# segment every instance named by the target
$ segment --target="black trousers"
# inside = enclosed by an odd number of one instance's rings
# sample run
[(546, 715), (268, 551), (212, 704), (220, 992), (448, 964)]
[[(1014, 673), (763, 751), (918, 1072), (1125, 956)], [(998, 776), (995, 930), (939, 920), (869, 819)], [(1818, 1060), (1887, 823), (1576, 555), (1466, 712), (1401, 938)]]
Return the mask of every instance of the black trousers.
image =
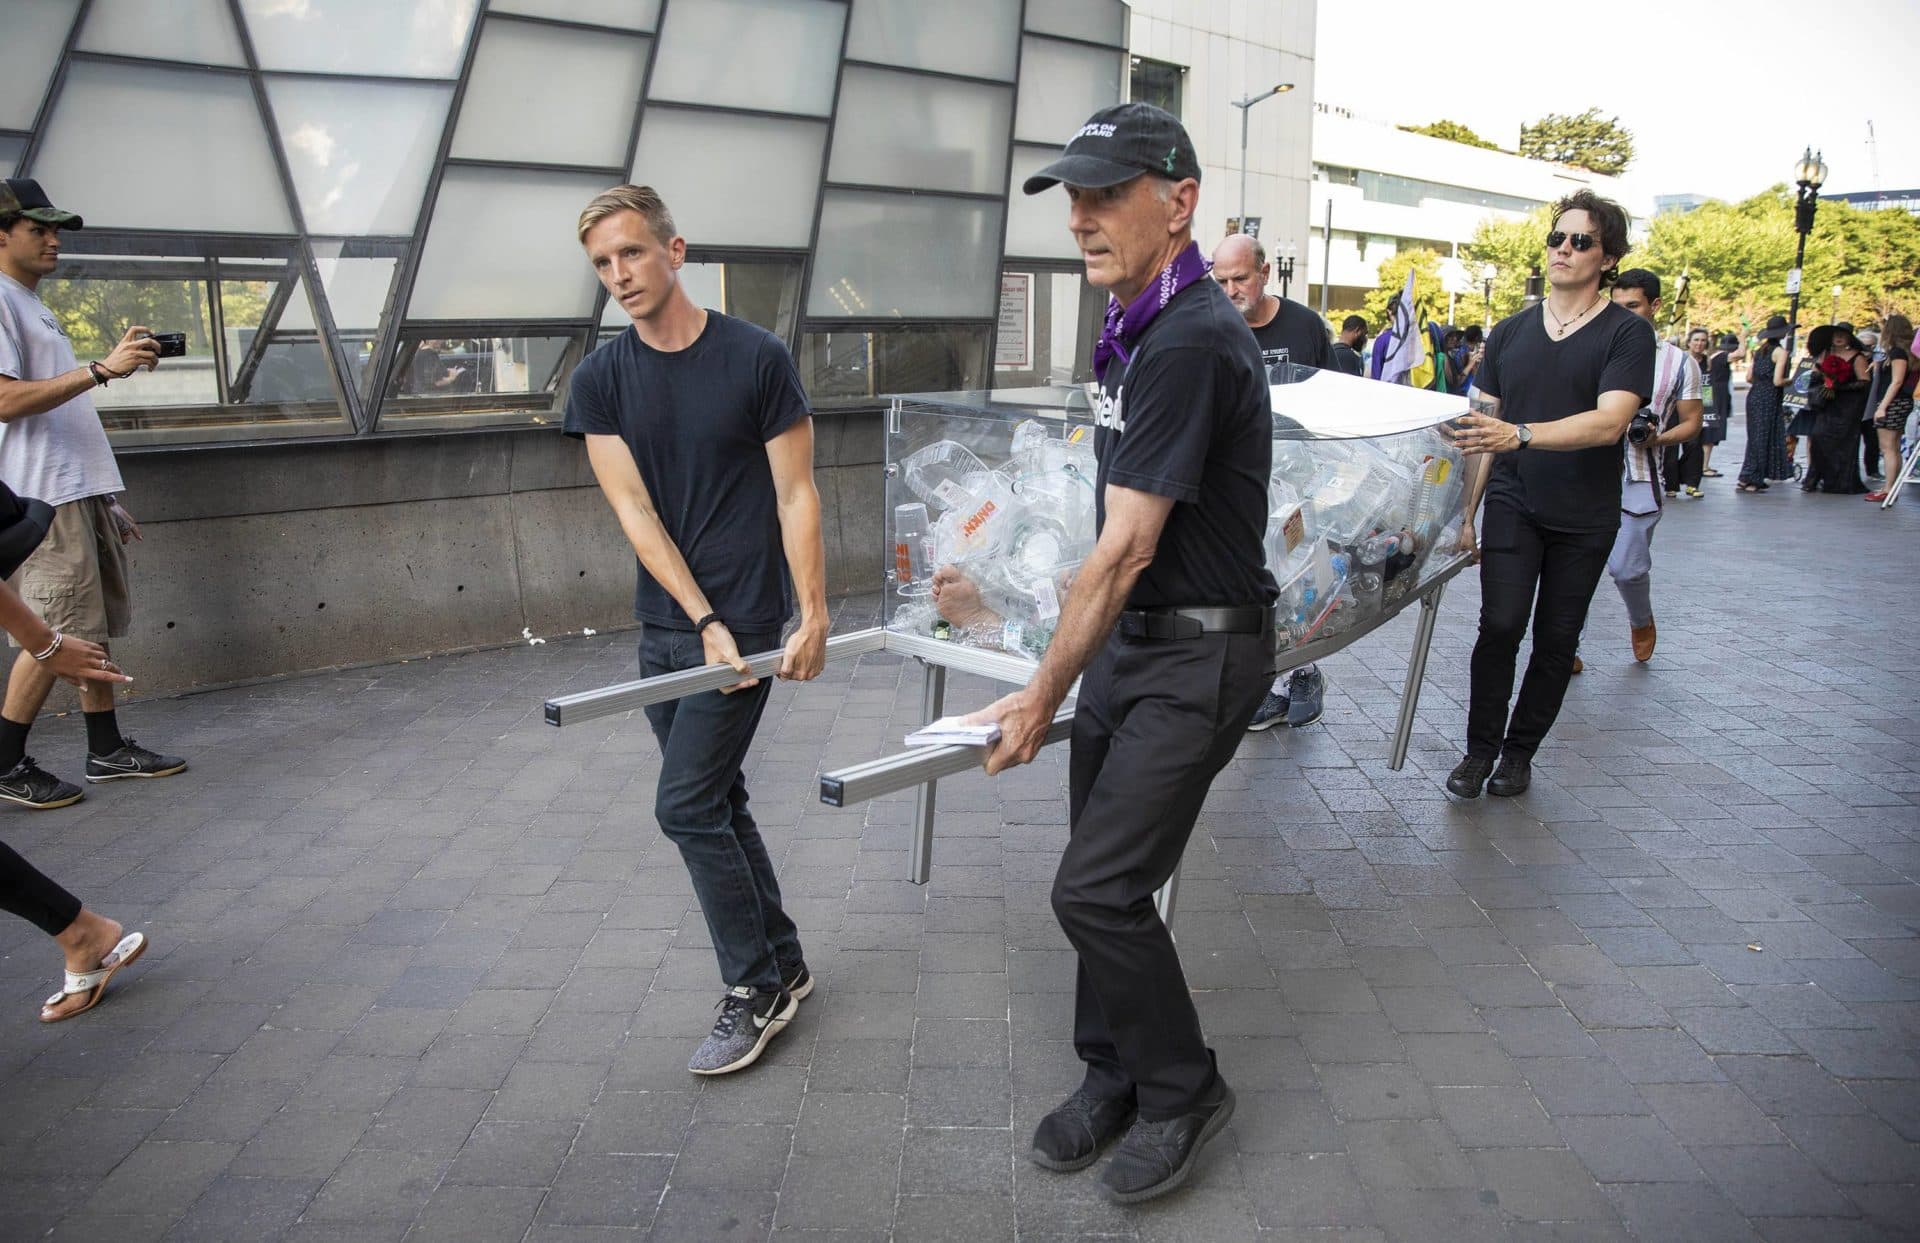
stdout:
[(1662, 475), (1665, 486), (1670, 489), (1685, 487), (1699, 487), (1704, 477), (1704, 447), (1698, 437), (1678, 445), (1667, 445), (1663, 451)]
[(81, 913), (81, 901), (35, 868), (5, 843), (0, 842), (0, 909), (28, 920), (50, 936), (56, 936), (65, 931)]
[[(1579, 637), (1594, 593), (1616, 539), (1617, 525), (1602, 532), (1564, 532), (1544, 528), (1513, 506), (1490, 498), (1485, 509), (1480, 540), (1482, 603), (1478, 637), (1471, 660), (1467, 753), (1490, 760), (1505, 751), (1530, 760), (1556, 719), (1570, 681)], [(1533, 650), (1519, 696), (1509, 715), (1519, 645), (1532, 618)]]
[(1865, 475), (1874, 476), (1881, 474), (1882, 457), (1877, 432), (1872, 420), (1861, 423), (1862, 456)]
[(1265, 635), (1213, 634), (1177, 642), (1111, 637), (1084, 674), (1070, 744), (1070, 837), (1052, 889), (1052, 907), (1078, 955), (1074, 1046), (1087, 1067), (1086, 1086), (1100, 1097), (1134, 1097), (1142, 1117), (1158, 1121), (1187, 1112), (1212, 1089), (1216, 1074), (1170, 933), (1153, 906), (1153, 895), (1176, 871), (1212, 779), (1232, 757), (1271, 680), (1271, 646)]

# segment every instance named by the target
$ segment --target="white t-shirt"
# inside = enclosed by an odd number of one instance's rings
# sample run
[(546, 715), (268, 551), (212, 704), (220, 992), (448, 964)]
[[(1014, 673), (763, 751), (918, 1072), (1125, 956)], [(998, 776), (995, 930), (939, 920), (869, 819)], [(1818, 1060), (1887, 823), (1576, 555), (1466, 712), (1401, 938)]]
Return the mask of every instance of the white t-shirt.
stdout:
[[(1648, 408), (1655, 413), (1656, 427), (1664, 432), (1677, 420), (1677, 402), (1702, 399), (1703, 382), (1699, 367), (1690, 354), (1666, 341), (1657, 341), (1653, 393)], [(1634, 446), (1628, 441), (1624, 458), (1622, 501), (1623, 512), (1638, 515), (1657, 513), (1660, 507), (1654, 488), (1660, 481), (1660, 457), (1663, 450), (1649, 446)]]
[[(55, 506), (88, 497), (118, 493), (125, 487), (89, 390), (50, 411), (0, 424), (0, 478), (22, 497), (35, 497)], [(0, 271), (0, 374), (16, 380), (46, 380), (75, 370), (79, 365), (70, 342), (55, 316), (33, 292)]]

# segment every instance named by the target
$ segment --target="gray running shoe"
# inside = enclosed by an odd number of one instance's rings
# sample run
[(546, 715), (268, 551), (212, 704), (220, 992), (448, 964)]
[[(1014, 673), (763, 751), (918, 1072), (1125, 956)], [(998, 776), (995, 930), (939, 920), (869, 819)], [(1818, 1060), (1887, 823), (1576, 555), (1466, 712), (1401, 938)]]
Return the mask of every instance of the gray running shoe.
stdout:
[(1290, 677), (1288, 688), (1289, 704), (1286, 715), (1286, 723), (1293, 728), (1303, 727), (1318, 721), (1322, 715), (1325, 684), (1325, 679), (1315, 665), (1309, 665), (1295, 670)]
[(763, 992), (740, 986), (729, 990), (718, 1005), (720, 1012), (710, 1034), (689, 1061), (688, 1070), (696, 1075), (719, 1075), (743, 1069), (757, 1060), (771, 1040), (784, 1029), (798, 1011), (798, 1003), (784, 986), (773, 992)]
[(1269, 690), (1247, 727), (1249, 732), (1259, 732), (1286, 723), (1289, 707), (1288, 695)]

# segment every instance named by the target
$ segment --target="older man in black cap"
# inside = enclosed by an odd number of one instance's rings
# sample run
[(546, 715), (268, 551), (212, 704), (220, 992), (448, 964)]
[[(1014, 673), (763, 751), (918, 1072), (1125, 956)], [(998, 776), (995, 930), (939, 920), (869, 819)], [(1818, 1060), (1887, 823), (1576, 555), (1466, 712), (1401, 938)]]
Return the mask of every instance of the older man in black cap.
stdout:
[(1154, 906), (1154, 893), (1175, 874), (1213, 776), (1230, 760), (1271, 676), (1274, 586), (1262, 549), (1271, 454), (1271, 412), (1266, 375), (1253, 333), (1209, 272), (1191, 234), (1201, 167), (1179, 121), (1149, 104), (1129, 103), (1097, 112), (1071, 139), (1063, 156), (1024, 183), (1028, 195), (1065, 183), (1070, 225), (1091, 282), (1112, 294), (1095, 355), (1098, 538), (1069, 595), (1050, 648), (1029, 685), (973, 716), (999, 722), (1002, 736), (986, 758), (989, 773), (1033, 759), (1068, 688), (1084, 670), (1074, 721), (1070, 767), (1070, 836), (1053, 886), (1052, 907), (1079, 955), (1074, 1044), (1087, 1069), (1083, 1085), (1039, 1123), (1031, 1158), (1046, 1168), (1070, 1172), (1092, 1164), (1107, 1141), (1125, 1135), (1101, 1182), (1109, 1199), (1128, 1204), (1162, 1195), (1188, 1179), (1202, 1146), (1225, 1126), (1235, 1102), (1206, 1045), (1171, 936)]

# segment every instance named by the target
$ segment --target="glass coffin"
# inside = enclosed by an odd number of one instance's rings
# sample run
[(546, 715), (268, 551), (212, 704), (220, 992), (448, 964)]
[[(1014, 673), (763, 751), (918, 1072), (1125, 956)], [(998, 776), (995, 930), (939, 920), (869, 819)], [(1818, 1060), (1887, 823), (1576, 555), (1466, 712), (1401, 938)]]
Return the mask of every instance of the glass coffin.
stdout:
[[(888, 629), (1036, 657), (1045, 651), (1076, 573), (1093, 546), (1096, 464), (1090, 399), (1083, 387), (1053, 387), (895, 397), (892, 403), (887, 442)], [(1266, 545), (1268, 565), (1281, 589), (1275, 618), (1282, 652), (1365, 630), (1409, 601), (1420, 586), (1453, 565), (1465, 482), (1462, 455), (1447, 441), (1442, 424), (1466, 411), (1464, 399), (1281, 363), (1272, 369), (1274, 424)]]

